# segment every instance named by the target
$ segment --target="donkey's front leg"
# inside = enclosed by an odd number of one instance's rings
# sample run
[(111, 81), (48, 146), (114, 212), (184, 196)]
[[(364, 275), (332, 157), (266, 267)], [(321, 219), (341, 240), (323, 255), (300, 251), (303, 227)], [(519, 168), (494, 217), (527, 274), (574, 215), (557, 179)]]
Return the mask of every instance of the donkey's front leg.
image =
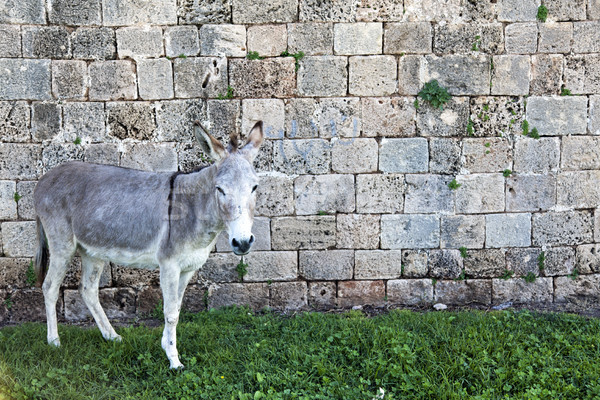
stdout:
[(176, 346), (176, 327), (178, 322), (181, 303), (179, 295), (179, 288), (181, 272), (177, 264), (168, 264), (166, 265), (161, 265), (160, 272), (160, 281), (163, 298), (165, 324), (161, 344), (170, 362), (170, 368), (183, 368), (183, 364), (179, 361), (178, 352)]

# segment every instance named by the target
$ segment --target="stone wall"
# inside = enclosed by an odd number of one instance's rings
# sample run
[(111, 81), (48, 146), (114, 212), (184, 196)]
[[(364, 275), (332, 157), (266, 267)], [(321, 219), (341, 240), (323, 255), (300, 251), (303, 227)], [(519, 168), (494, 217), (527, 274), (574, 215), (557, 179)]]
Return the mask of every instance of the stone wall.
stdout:
[[(31, 195), (38, 177), (63, 161), (76, 159), (158, 171), (189, 170), (203, 161), (193, 139), (191, 121), (208, 121), (214, 134), (223, 139), (232, 131), (245, 133), (255, 120), (264, 120), (268, 139), (256, 165), (262, 176), (257, 210), (255, 251), (247, 257), (247, 274), (241, 279), (235, 269), (239, 259), (230, 253), (225, 239), (218, 242), (215, 253), (189, 287), (184, 306), (191, 310), (242, 303), (279, 309), (316, 309), (362, 305), (394, 305), (544, 303), (577, 302), (599, 307), (600, 263), (600, 0), (544, 0), (549, 15), (545, 23), (537, 20), (539, 0), (444, 1), (416, 0), (277, 0), (266, 2), (250, 0), (0, 0), (0, 323), (44, 319), (41, 290), (30, 287), (29, 264), (35, 249), (35, 219)], [(100, 296), (110, 318), (149, 314), (160, 301), (157, 272), (110, 266), (105, 269)], [(77, 291), (77, 259), (64, 284), (59, 307), (67, 321), (89, 318)], [(453, 97), (441, 110), (416, 97), (426, 83), (435, 78)], [(522, 135), (524, 121), (539, 134)]]

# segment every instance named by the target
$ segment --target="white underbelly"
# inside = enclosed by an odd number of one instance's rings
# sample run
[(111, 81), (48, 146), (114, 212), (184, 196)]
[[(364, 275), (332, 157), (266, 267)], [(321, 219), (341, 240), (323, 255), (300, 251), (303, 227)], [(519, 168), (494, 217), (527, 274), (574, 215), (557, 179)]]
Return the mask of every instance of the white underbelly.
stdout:
[(116, 248), (110, 248), (106, 249), (102, 248), (96, 248), (92, 246), (88, 246), (84, 244), (80, 244), (80, 246), (86, 254), (92, 257), (117, 264), (123, 266), (128, 266), (147, 269), (156, 269), (159, 265), (156, 255), (157, 255), (157, 249), (152, 248), (141, 250), (136, 250)]

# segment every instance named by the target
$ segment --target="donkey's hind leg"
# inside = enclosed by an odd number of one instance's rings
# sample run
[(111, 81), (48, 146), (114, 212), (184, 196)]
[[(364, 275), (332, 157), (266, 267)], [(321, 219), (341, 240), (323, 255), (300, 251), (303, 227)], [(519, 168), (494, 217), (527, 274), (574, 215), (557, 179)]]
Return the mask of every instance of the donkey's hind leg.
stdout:
[(121, 341), (121, 336), (116, 333), (100, 304), (99, 299), (99, 283), (105, 263), (104, 261), (93, 258), (87, 255), (82, 255), (82, 276), (80, 286), (80, 292), (85, 303), (95, 320), (100, 330), (103, 337), (107, 340)]
[(49, 267), (42, 286), (43, 290), (47, 321), (47, 335), (48, 343), (55, 346), (60, 346), (60, 341), (58, 333), (57, 323), (56, 304), (59, 296), (60, 286), (66, 274), (70, 262), (74, 253), (75, 249), (60, 249), (64, 251), (51, 250), (50, 255)]

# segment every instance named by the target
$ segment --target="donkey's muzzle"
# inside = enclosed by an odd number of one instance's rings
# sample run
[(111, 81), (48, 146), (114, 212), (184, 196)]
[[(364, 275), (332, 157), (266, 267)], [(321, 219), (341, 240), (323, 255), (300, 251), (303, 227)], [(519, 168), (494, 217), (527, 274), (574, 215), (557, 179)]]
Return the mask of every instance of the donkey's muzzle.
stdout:
[(255, 239), (254, 235), (251, 235), (249, 239), (239, 240), (238, 240), (234, 238), (231, 240), (231, 246), (233, 250), (233, 252), (237, 255), (243, 255), (247, 254), (250, 250), (251, 247), (255, 240)]

